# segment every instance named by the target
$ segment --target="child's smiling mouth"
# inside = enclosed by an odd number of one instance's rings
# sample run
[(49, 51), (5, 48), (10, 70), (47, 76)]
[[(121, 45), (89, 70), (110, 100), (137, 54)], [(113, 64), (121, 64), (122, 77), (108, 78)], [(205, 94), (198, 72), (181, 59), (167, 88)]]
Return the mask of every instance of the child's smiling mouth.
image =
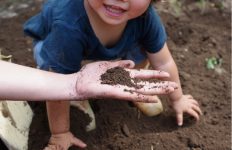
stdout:
[(104, 9), (105, 7), (106, 13), (110, 16), (115, 17), (119, 17), (123, 15), (124, 13), (125, 11), (126, 13), (126, 10), (118, 6), (110, 5), (108, 5), (104, 4)]

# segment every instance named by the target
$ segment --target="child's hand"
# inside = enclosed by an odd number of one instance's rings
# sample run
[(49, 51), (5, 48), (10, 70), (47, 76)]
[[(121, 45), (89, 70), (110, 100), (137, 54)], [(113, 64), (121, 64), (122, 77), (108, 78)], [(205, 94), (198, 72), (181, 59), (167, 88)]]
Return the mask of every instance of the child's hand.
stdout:
[(73, 146), (73, 145), (81, 148), (85, 148), (87, 145), (79, 139), (73, 136), (74, 135), (70, 132), (66, 132), (64, 133), (56, 134), (52, 134), (49, 141), (48, 146), (43, 149), (44, 150), (68, 150), (69, 148), (69, 147)]
[(172, 103), (172, 106), (176, 113), (177, 123), (180, 126), (184, 125), (183, 124), (183, 113), (187, 113), (192, 116), (198, 121), (199, 119), (199, 115), (203, 115), (202, 114), (201, 110), (197, 101), (193, 99), (194, 98), (190, 95), (184, 95), (178, 100), (170, 102)]
[(168, 73), (162, 71), (148, 70), (142, 70), (129, 69), (134, 67), (134, 62), (127, 60), (122, 61), (118, 61), (114, 62), (106, 61), (102, 61), (88, 64), (83, 67), (77, 74), (77, 80), (76, 85), (77, 95), (78, 99), (99, 98), (104, 98), (117, 99), (134, 101), (147, 102), (157, 102), (153, 95), (162, 94), (167, 94), (172, 92), (177, 88), (177, 84), (174, 82), (164, 81), (157, 83), (140, 82), (139, 84), (144, 87), (140, 88), (129, 87), (124, 85), (110, 85), (101, 83), (101, 75), (105, 73), (108, 69), (119, 66), (125, 68), (129, 73), (132, 78), (156, 78), (169, 77)]

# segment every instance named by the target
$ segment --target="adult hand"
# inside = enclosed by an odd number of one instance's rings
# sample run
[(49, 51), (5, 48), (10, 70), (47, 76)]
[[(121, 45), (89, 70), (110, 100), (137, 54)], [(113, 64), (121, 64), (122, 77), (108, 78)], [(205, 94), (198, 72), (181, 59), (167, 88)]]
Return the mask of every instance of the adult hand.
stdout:
[(99, 98), (106, 98), (126, 100), (134, 101), (147, 102), (155, 102), (157, 101), (154, 95), (161, 94), (168, 94), (172, 92), (177, 88), (177, 84), (175, 82), (165, 81), (160, 82), (156, 83), (142, 82), (138, 83), (143, 87), (139, 88), (130, 87), (123, 85), (115, 85), (101, 84), (101, 75), (105, 73), (108, 69), (119, 66), (125, 68), (129, 73), (131, 78), (138, 78), (145, 79), (156, 78), (169, 77), (168, 73), (162, 71), (148, 70), (140, 70), (132, 69), (135, 65), (133, 61), (127, 60), (123, 60), (121, 61), (117, 61), (113, 62), (107, 61), (102, 61), (88, 64), (83, 67), (77, 74), (76, 89), (77, 95), (77, 99)]
[(175, 101), (175, 100), (171, 102), (172, 104), (172, 106), (176, 113), (177, 123), (180, 126), (184, 125), (183, 124), (183, 113), (187, 113), (192, 116), (198, 121), (199, 119), (199, 115), (202, 115), (202, 112), (197, 101), (190, 95), (183, 95), (180, 99)]

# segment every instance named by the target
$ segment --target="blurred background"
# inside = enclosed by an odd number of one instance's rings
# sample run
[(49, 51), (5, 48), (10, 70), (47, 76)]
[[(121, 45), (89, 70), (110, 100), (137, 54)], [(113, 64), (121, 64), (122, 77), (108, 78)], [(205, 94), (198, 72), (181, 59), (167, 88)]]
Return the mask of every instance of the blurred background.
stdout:
[[(168, 37), (168, 44), (172, 54), (178, 66), (183, 89), (186, 94), (191, 93), (199, 102), (204, 114), (197, 125), (190, 117), (185, 116), (185, 125), (179, 129), (176, 125), (174, 116), (168, 105), (166, 97), (162, 97), (165, 107), (164, 113), (159, 116), (153, 118), (149, 118), (141, 114), (136, 108), (131, 106), (124, 102), (116, 101), (96, 101), (92, 100), (92, 106), (96, 115), (97, 129), (91, 132), (84, 132), (85, 125), (88, 124), (89, 118), (82, 112), (73, 108), (71, 110), (71, 129), (74, 134), (85, 141), (88, 145), (88, 150), (169, 150), (173, 149), (188, 150), (227, 150), (231, 149), (231, 0), (154, 0), (154, 6), (158, 12), (164, 24)], [(12, 62), (28, 66), (36, 67), (32, 56), (32, 42), (30, 38), (26, 37), (23, 33), (22, 27), (25, 21), (40, 11), (44, 0), (0, 0), (0, 54), (6, 56), (10, 56)], [(29, 102), (30, 105), (34, 112), (34, 117), (30, 128), (28, 145), (30, 150), (40, 150), (47, 144), (50, 134), (48, 128), (45, 106), (43, 102)], [(0, 142), (0, 149), (6, 149), (5, 144)], [(74, 150), (79, 148), (70, 148)]]

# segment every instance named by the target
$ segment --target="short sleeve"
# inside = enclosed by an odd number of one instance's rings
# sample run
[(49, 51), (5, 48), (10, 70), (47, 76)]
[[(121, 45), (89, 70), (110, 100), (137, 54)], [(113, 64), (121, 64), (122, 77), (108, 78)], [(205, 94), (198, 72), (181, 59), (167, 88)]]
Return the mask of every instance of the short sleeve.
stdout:
[(49, 67), (54, 71), (60, 73), (73, 73), (79, 70), (81, 62), (83, 55), (84, 44), (82, 39), (81, 34), (78, 29), (74, 28), (66, 23), (61, 21), (55, 21), (52, 26), (52, 30), (51, 31), (44, 41), (44, 43), (42, 49), (42, 54), (45, 59), (48, 60)]
[(151, 53), (155, 53), (162, 49), (165, 43), (167, 38), (165, 30), (163, 25), (160, 19), (160, 18), (157, 13), (154, 9), (153, 7), (149, 7), (147, 14), (145, 16), (143, 30), (143, 34), (141, 42), (143, 48), (145, 48), (145, 50)]
[(49, 32), (51, 27), (52, 15), (52, 4), (51, 2), (47, 2), (43, 7), (43, 8), (41, 12), (34, 16), (24, 23), (23, 29), (25, 34), (31, 37), (36, 41), (42, 40), (46, 37)]
[(37, 15), (33, 17), (24, 24), (24, 33), (29, 36), (33, 38), (35, 40), (41, 40), (44, 36), (45, 38), (45, 27), (43, 23), (41, 13), (37, 14)]

